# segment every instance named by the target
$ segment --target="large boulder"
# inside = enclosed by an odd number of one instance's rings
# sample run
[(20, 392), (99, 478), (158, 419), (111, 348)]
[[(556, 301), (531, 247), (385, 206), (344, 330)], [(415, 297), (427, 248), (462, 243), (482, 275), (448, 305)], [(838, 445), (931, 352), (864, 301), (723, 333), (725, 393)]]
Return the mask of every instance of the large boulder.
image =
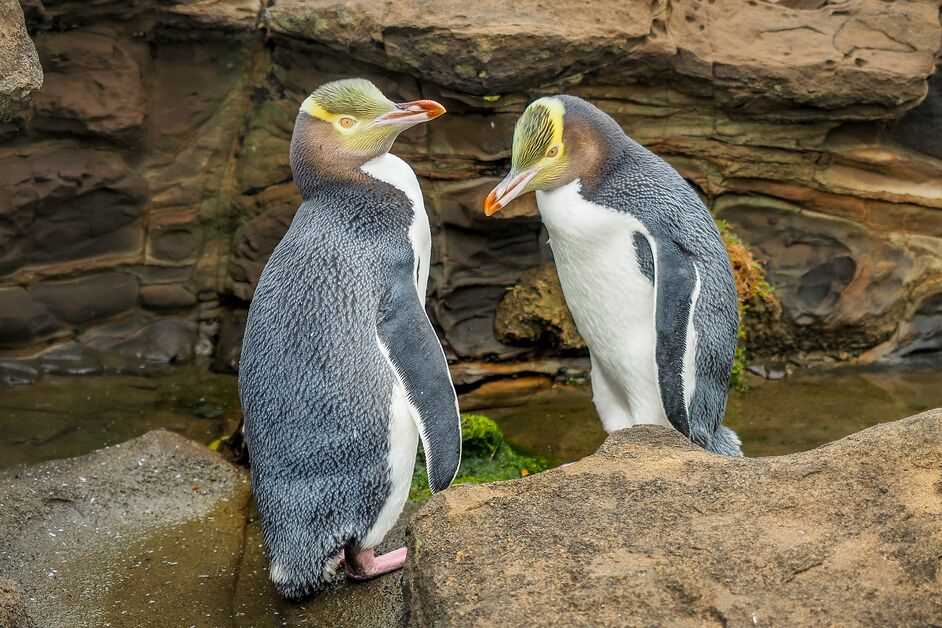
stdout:
[(420, 626), (656, 626), (821, 626), (938, 625), (942, 620), (942, 586), (939, 558), (942, 554), (942, 409), (881, 425), (810, 451), (776, 458), (724, 458), (697, 449), (675, 432), (651, 425), (614, 433), (596, 454), (571, 465), (512, 482), (457, 487), (433, 498), (414, 518), (410, 531), (409, 583), (413, 621)]
[[(230, 625), (233, 590), (242, 550), (249, 491), (246, 474), (207, 449), (169, 432), (159, 431), (86, 456), (0, 471), (0, 583), (6, 578), (18, 583), (29, 619), (39, 626), (137, 626)], [(0, 616), (17, 613), (17, 588), (0, 584)]]
[(0, 123), (22, 117), (28, 106), (30, 95), (41, 87), (43, 82), (43, 75), (36, 49), (27, 32), (22, 11), (18, 0), (0, 0)]
[(891, 110), (903, 104), (917, 104), (926, 94), (925, 80), (932, 72), (940, 31), (937, 4), (928, 0), (895, 7), (891, 15), (881, 0), (863, 0), (852, 8), (825, 2), (743, 2), (739, 0), (652, 2), (648, 0), (595, 0), (588, 9), (581, 3), (548, 3), (538, 0), (511, 3), (495, 0), (470, 3), (459, 0), (438, 1), (432, 11), (425, 2), (376, 3), (370, 0), (279, 0), (268, 11), (270, 29), (276, 34), (317, 41), (361, 59), (420, 76), (450, 88), (479, 95), (498, 94), (558, 82), (560, 75), (598, 72), (621, 77), (651, 76), (666, 70), (687, 81), (709, 81), (729, 103), (784, 102), (828, 108), (874, 106)]

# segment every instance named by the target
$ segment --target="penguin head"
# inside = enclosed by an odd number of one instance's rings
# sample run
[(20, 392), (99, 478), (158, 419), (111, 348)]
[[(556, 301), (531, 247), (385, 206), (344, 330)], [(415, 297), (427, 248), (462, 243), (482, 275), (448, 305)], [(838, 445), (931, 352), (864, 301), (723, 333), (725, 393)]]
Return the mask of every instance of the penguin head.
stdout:
[(616, 124), (605, 114), (584, 100), (569, 96), (542, 97), (530, 104), (516, 123), (513, 139), (511, 172), (490, 192), (485, 201), (484, 210), (487, 216), (493, 215), (519, 196), (535, 190), (551, 190), (570, 183), (599, 164), (599, 140), (612, 131), (608, 127)]
[(292, 164), (294, 168), (307, 166), (329, 171), (351, 166), (356, 167), (388, 151), (397, 137), (403, 130), (438, 117), (445, 113), (445, 107), (431, 99), (397, 103), (392, 102), (370, 81), (358, 78), (334, 81), (320, 86), (302, 103), (295, 126), (292, 142), (299, 150), (292, 149)]

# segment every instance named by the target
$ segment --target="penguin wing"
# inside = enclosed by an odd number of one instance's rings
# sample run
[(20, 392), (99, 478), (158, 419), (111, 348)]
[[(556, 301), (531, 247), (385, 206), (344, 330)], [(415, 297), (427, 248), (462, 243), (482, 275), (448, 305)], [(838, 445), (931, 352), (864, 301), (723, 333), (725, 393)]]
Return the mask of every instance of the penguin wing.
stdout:
[(429, 485), (433, 493), (446, 489), (456, 476), (461, 456), (461, 425), (457, 399), (443, 349), (419, 298), (411, 260), (397, 265), (394, 276), (385, 296), (377, 333), (408, 397), (425, 452)]
[(691, 310), (695, 303), (699, 282), (698, 273), (692, 256), (670, 238), (656, 239), (654, 244), (655, 304), (655, 356), (659, 389), (666, 416), (672, 425), (690, 439), (690, 418), (688, 414), (688, 400), (692, 395), (696, 378), (685, 372), (685, 357), (688, 351), (695, 351), (696, 347), (688, 336), (691, 332)]

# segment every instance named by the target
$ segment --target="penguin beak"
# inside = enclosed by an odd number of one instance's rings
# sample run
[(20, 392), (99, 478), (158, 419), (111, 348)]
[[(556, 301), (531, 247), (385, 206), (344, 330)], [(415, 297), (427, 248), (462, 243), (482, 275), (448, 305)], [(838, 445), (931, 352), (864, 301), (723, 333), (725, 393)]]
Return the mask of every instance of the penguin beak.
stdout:
[(419, 100), (395, 104), (395, 109), (379, 116), (373, 122), (373, 126), (390, 126), (407, 127), (432, 120), (446, 113), (446, 109), (438, 102), (431, 100)]
[(537, 169), (531, 168), (519, 173), (512, 171), (490, 192), (485, 201), (484, 206), (484, 212), (486, 216), (491, 216), (505, 207), (513, 200), (524, 193), (527, 186), (537, 173)]

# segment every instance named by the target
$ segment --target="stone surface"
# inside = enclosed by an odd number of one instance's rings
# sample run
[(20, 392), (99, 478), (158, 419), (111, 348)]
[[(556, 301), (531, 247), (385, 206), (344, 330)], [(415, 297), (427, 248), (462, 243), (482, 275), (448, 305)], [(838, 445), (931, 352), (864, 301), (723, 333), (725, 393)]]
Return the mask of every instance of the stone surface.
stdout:
[(33, 628), (35, 625), (28, 615), (22, 593), (16, 583), (10, 580), (0, 579), (0, 625), (9, 628)]
[(565, 303), (565, 299), (555, 268), (552, 264), (546, 264), (524, 274), (517, 285), (508, 290), (496, 308), (495, 331), (500, 340), (508, 344), (541, 345), (563, 350), (585, 350), (586, 346)]
[(907, 4), (890, 14), (883, 3), (873, 0), (857, 3), (852, 10), (826, 3), (758, 2), (744, 5), (737, 0), (664, 2), (596, 0), (589, 11), (577, 4), (549, 4), (535, 0), (511, 4), (493, 0), (470, 4), (456, 0), (437, 3), (433, 12), (422, 2), (375, 3), (368, 0), (341, 3), (334, 0), (279, 0), (267, 11), (269, 27), (276, 34), (317, 41), (370, 62), (424, 76), (449, 88), (478, 95), (497, 94), (529, 87), (558, 82), (561, 75), (602, 73), (607, 76), (632, 77), (667, 71), (689, 81), (710, 81), (723, 100), (739, 105), (775, 101), (828, 108), (868, 105), (890, 108), (916, 103), (925, 95), (925, 79), (932, 71), (940, 34), (937, 5), (930, 1)]
[(0, 123), (23, 117), (28, 108), (30, 95), (43, 85), (43, 71), (34, 45), (27, 32), (22, 11), (17, 0), (0, 0)]
[(106, 319), (131, 309), (136, 305), (138, 296), (138, 282), (134, 276), (123, 273), (104, 273), (96, 275), (91, 275), (75, 280), (38, 282), (31, 287), (30, 294), (34, 300), (46, 306), (55, 317), (74, 325), (78, 325), (97, 320)]
[(196, 621), (222, 626), (230, 620), (230, 608), (218, 609), (217, 597), (231, 595), (234, 573), (240, 556), (249, 490), (246, 474), (206, 449), (170, 432), (159, 431), (83, 457), (0, 471), (0, 577), (15, 580), (23, 592), (29, 617), (39, 626), (113, 626), (190, 625)]
[(407, 577), (414, 623), (424, 626), (556, 625), (581, 626), (667, 625), (704, 626), (934, 625), (942, 621), (939, 562), (942, 543), (942, 411), (937, 410), (863, 431), (810, 451), (775, 458), (727, 459), (698, 450), (673, 431), (658, 427), (638, 427), (611, 435), (598, 453), (573, 464), (516, 481), (480, 486), (459, 486), (433, 498), (414, 518), (409, 531), (410, 556)]

